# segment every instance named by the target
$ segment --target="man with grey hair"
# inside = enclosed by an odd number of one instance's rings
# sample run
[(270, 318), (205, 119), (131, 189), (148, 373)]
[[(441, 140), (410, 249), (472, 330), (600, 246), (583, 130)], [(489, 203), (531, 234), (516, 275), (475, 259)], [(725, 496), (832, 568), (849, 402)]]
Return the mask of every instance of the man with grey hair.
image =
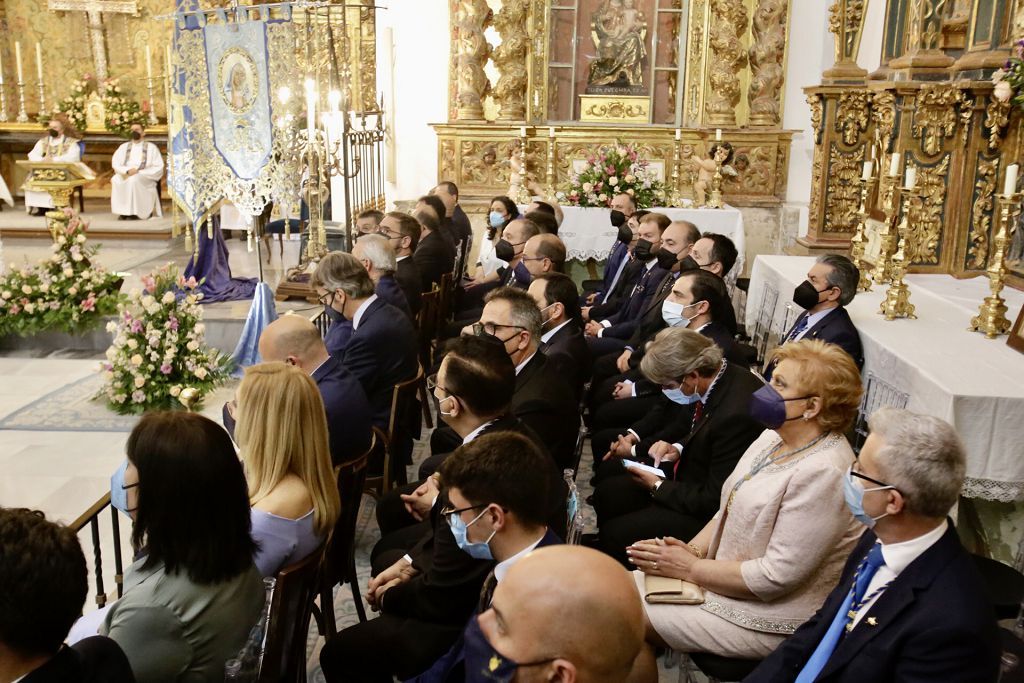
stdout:
[[(858, 332), (845, 308), (855, 298), (860, 272), (848, 257), (836, 254), (827, 254), (818, 258), (807, 274), (807, 279), (795, 288), (792, 299), (796, 304), (805, 310), (783, 338), (783, 343), (805, 339), (817, 339), (840, 346), (851, 356), (859, 368), (863, 368), (863, 351)], [(771, 364), (764, 371), (765, 380), (770, 380), (775, 365)]]
[[(359, 379), (373, 409), (373, 424), (384, 428), (388, 426), (393, 388), (396, 384), (412, 379), (418, 371), (418, 361), (415, 330), (406, 314), (379, 298), (374, 292), (374, 285), (362, 263), (352, 255), (344, 252), (330, 252), (321, 259), (310, 282), (333, 322), (325, 340), (329, 352), (340, 359), (342, 365)], [(350, 322), (351, 332), (340, 350), (332, 350), (333, 329)]]
[(947, 514), (956, 505), (965, 474), (965, 449), (951, 425), (937, 418), (885, 407), (869, 418), (870, 435), (843, 483), (849, 510), (869, 528), (850, 556), (841, 579), (820, 610), (777, 649), (745, 680), (750, 681), (815, 681), (842, 682), (896, 680), (907, 681), (995, 681), (999, 675), (1000, 639), (994, 614), (971, 556), (965, 551)]
[(395, 279), (396, 263), (396, 255), (386, 236), (379, 234), (367, 234), (359, 237), (352, 249), (352, 254), (363, 264), (375, 285), (375, 292), (377, 296), (401, 310), (412, 319), (412, 314), (405, 294)]

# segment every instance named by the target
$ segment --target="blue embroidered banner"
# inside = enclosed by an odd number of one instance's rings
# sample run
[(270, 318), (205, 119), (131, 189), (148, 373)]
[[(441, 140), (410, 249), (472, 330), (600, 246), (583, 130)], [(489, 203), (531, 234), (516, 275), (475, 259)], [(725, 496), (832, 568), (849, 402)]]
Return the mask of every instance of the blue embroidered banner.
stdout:
[[(167, 108), (168, 116), (168, 153), (169, 157), (168, 180), (168, 192), (192, 224), (196, 223), (207, 208), (201, 205), (200, 195), (194, 182), (193, 135), (192, 128), (194, 116), (187, 97), (186, 71), (180, 68), (173, 69), (170, 81), (170, 101)], [(174, 55), (180, 55), (180, 45), (183, 35), (200, 30), (199, 21), (194, 13), (175, 21), (173, 40)], [(198, 0), (175, 0), (175, 15), (198, 10)], [(167, 69), (173, 68), (168, 63)]]

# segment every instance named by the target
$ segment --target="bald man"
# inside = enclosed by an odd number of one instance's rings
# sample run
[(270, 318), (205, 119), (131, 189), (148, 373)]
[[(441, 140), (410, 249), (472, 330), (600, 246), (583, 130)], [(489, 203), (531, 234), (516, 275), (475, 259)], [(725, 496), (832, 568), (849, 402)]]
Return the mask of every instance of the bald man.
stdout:
[(552, 272), (563, 272), (566, 258), (566, 247), (560, 238), (553, 234), (546, 233), (533, 236), (527, 240), (521, 258), (522, 262), (533, 278)]
[(628, 679), (643, 643), (644, 621), (641, 600), (631, 575), (613, 560), (594, 550), (580, 546), (557, 545), (537, 549), (516, 562), (497, 586), (489, 609), (471, 621), (465, 632), (466, 679), (469, 683), (485, 680), (514, 680), (519, 682), (556, 680), (565, 683), (620, 683)]
[[(332, 463), (336, 465), (349, 461), (365, 452), (370, 445), (372, 412), (369, 402), (359, 380), (342, 365), (338, 358), (329, 355), (317, 328), (307, 319), (298, 315), (285, 315), (268, 325), (260, 336), (258, 350), (264, 362), (278, 361), (295, 365), (310, 375), (320, 390), (327, 416)], [(225, 406), (224, 423), (229, 432), (234, 435), (233, 403)]]

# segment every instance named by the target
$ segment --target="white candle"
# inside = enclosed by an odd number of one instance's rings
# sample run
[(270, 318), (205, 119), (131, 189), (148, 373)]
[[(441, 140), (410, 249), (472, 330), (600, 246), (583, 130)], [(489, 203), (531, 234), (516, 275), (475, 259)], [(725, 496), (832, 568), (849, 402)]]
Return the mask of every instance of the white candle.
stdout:
[(20, 41), (15, 41), (16, 71), (18, 83), (23, 83), (22, 61), (21, 54)]
[(554, 138), (555, 136), (555, 128), (553, 127), (549, 127), (548, 132), (548, 137), (550, 138)]
[(902, 159), (902, 153), (893, 153), (891, 156), (889, 171), (889, 176), (892, 177), (898, 176)]
[(676, 128), (675, 133), (675, 140), (680, 142), (681, 138), (681, 129)]
[(720, 129), (716, 129), (715, 140), (717, 141), (721, 141), (722, 139), (722, 130)]
[(36, 52), (37, 72), (38, 82), (41, 83), (43, 82), (43, 67), (42, 60), (41, 43), (37, 41), (36, 44)]
[(146, 64), (147, 79), (151, 81), (153, 77), (152, 69), (151, 56), (151, 52), (150, 47), (147, 43), (145, 50)]
[(1007, 167), (1004, 186), (1004, 195), (1011, 195), (1015, 193), (1019, 168), (1019, 164), (1013, 164)]
[(165, 77), (170, 80), (171, 74), (171, 47), (167, 45), (165, 53), (165, 61), (164, 65)]
[(873, 161), (864, 161), (863, 167), (862, 180), (868, 180), (871, 178), (873, 171)]
[(4, 73), (3, 68), (2, 57), (2, 53), (0, 53), (0, 85), (1, 87), (4, 81), (4, 77), (3, 75)]
[(916, 185), (917, 168), (913, 166), (908, 166), (906, 170), (905, 181), (905, 189), (914, 189)]
[(527, 134), (527, 130), (525, 126), (521, 126), (519, 129), (519, 136), (525, 138)]

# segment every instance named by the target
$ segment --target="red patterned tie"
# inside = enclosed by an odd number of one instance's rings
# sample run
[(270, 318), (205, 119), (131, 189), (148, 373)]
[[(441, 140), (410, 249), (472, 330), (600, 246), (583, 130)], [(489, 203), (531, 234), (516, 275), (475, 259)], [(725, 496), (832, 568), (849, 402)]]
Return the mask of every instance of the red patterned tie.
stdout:
[[(703, 415), (704, 406), (703, 402), (699, 401), (694, 404), (694, 414), (691, 429), (691, 433), (701, 419)], [(673, 468), (673, 480), (677, 479), (679, 466), (682, 458), (682, 453), (676, 461)]]

